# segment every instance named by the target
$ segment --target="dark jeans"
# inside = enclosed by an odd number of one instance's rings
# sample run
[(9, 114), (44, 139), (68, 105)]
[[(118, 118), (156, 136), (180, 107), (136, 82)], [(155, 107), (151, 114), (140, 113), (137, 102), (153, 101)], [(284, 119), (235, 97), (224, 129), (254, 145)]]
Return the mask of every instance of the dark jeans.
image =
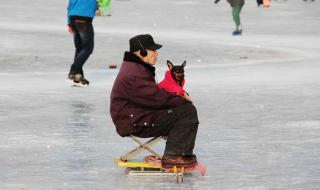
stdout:
[(74, 40), (75, 48), (76, 48), (74, 60), (73, 64), (71, 66), (69, 74), (77, 74), (79, 73), (83, 75), (83, 71), (82, 68), (87, 59), (88, 59), (94, 48), (94, 32), (93, 27), (91, 22), (80, 20), (72, 20), (71, 23), (71, 27), (73, 31)]
[(167, 110), (163, 110), (159, 119), (159, 123), (153, 127), (144, 128), (141, 133), (134, 136), (147, 137), (168, 136), (167, 140), (164, 155), (192, 155), (195, 144), (196, 136), (199, 122), (198, 120), (197, 111), (195, 107), (192, 103), (185, 103), (177, 107)]

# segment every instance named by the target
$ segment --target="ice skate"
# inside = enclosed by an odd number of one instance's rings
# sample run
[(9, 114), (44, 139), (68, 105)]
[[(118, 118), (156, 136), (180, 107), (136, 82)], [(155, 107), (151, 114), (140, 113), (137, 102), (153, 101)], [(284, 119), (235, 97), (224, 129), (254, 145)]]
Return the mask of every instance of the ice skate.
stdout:
[(82, 76), (84, 75), (78, 74), (70, 74), (69, 73), (68, 78), (71, 82), (72, 84), (72, 86), (76, 86), (83, 87), (89, 86), (89, 81)]
[(233, 36), (242, 35), (242, 30), (240, 29), (241, 30), (238, 29), (234, 31), (233, 32), (232, 34)]

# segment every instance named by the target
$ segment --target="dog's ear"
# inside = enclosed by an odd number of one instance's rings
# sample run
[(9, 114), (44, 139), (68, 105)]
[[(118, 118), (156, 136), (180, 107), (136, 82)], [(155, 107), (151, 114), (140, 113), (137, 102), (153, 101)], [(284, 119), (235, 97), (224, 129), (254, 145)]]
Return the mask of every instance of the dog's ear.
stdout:
[(186, 60), (182, 63), (181, 67), (182, 66), (183, 69), (186, 65)]
[(167, 61), (167, 65), (170, 71), (173, 67), (173, 64), (168, 60)]

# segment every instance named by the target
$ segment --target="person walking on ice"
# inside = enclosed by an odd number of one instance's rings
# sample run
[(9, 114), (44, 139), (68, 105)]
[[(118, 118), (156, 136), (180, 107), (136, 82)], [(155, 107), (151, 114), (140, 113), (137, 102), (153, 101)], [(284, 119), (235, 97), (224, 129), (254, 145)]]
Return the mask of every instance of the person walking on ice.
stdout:
[(93, 51), (94, 47), (94, 31), (92, 23), (95, 15), (97, 4), (96, 0), (69, 0), (68, 3), (67, 13), (68, 17), (68, 25), (72, 32), (74, 37), (75, 53), (73, 64), (72, 64), (68, 75), (68, 79), (73, 81), (73, 83), (85, 86), (89, 85), (89, 81), (84, 77), (83, 66)]
[[(240, 13), (244, 4), (244, 0), (227, 0), (229, 3), (232, 9), (232, 14), (233, 20), (235, 24), (236, 28), (234, 32), (232, 33), (235, 37), (235, 35), (241, 35), (242, 33), (242, 28), (240, 20)], [(214, 2), (217, 4), (220, 0), (215, 0)]]

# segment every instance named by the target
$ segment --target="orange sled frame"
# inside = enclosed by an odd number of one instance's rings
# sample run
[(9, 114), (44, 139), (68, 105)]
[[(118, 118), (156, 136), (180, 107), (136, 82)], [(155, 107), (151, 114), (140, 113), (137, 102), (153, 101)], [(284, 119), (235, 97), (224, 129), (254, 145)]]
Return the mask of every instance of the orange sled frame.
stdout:
[[(121, 167), (126, 167), (125, 173), (128, 175), (151, 176), (175, 176), (177, 183), (183, 183), (184, 173), (190, 173), (195, 170), (204, 177), (206, 169), (202, 164), (198, 163), (195, 167), (189, 168), (174, 166), (169, 169), (165, 169), (161, 167), (161, 156), (149, 147), (163, 140), (165, 140), (168, 138), (161, 136), (152, 138), (146, 142), (142, 142), (136, 137), (130, 134), (130, 138), (140, 146), (132, 150), (119, 158), (114, 159), (116, 166)], [(143, 161), (137, 159), (133, 159), (134, 156), (145, 150), (149, 152), (153, 155), (144, 158), (153, 158), (157, 161), (156, 164)]]

